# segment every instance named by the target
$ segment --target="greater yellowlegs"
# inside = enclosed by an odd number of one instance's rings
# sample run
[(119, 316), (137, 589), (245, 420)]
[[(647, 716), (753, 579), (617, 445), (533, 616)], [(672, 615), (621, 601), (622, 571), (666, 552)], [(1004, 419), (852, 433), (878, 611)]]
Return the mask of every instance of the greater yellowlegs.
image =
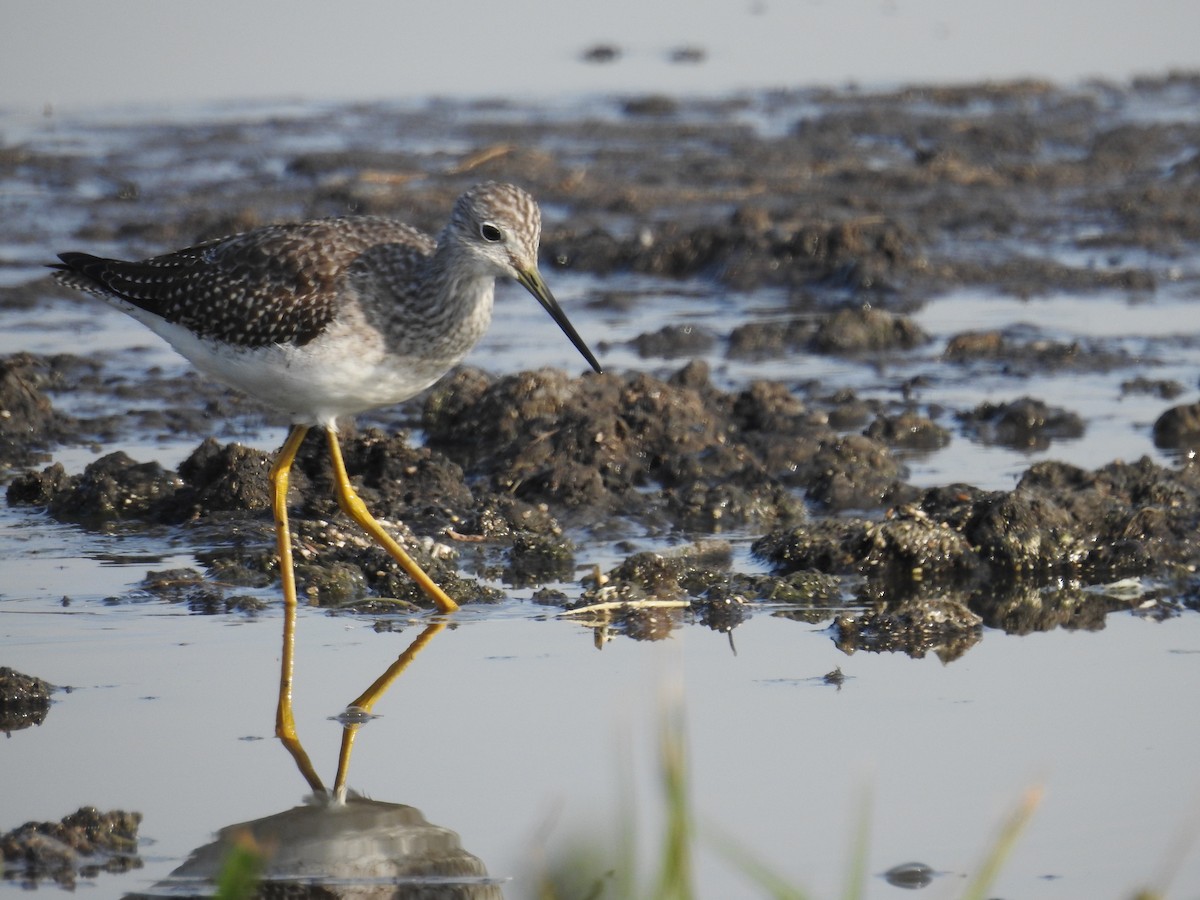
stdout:
[(336, 418), (405, 400), (424, 390), (459, 362), (483, 335), (491, 320), (495, 278), (513, 277), (537, 299), (597, 373), (602, 369), (547, 287), (536, 267), (542, 221), (538, 205), (524, 190), (509, 184), (487, 183), (471, 188), (457, 200), (448, 223), (436, 239), (404, 224), (378, 217), (327, 218), (296, 224), (268, 226), (135, 263), (76, 253), (61, 253), (56, 276), (63, 285), (94, 293), (149, 327), (204, 372), (291, 416), (293, 424), (270, 472), (283, 594), (289, 608), (297, 604), (286, 503), (290, 469), (303, 439), (313, 425), (325, 429), (340, 506), (395, 558), (444, 613), (458, 606), (374, 519), (348, 480), (337, 436)]

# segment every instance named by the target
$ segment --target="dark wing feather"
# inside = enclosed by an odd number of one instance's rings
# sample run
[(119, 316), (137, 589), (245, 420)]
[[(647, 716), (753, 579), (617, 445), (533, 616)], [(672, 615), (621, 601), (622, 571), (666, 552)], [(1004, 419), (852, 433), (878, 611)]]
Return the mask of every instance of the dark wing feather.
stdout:
[(120, 299), (204, 337), (249, 347), (281, 343), (306, 344), (320, 334), (336, 316), (346, 276), (368, 250), (390, 244), (404, 255), (424, 256), (432, 251), (433, 241), (414, 229), (383, 219), (365, 217), (321, 220), (291, 225), (270, 226), (137, 262), (106, 259), (80, 253), (61, 253), (56, 277), (67, 286)]

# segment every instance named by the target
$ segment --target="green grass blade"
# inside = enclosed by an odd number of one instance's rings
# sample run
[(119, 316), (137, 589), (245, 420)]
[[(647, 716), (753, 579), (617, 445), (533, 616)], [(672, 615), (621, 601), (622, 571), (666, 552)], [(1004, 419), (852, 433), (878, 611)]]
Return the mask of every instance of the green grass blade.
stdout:
[(1020, 803), (1003, 825), (997, 839), (975, 875), (968, 884), (962, 896), (963, 900), (986, 900), (992, 884), (996, 878), (1004, 862), (1014, 847), (1020, 835), (1029, 822), (1040, 803), (1043, 791), (1039, 786), (1027, 790)]
[(248, 834), (235, 841), (217, 877), (215, 897), (219, 900), (247, 900), (255, 895), (264, 863), (263, 852)]
[(691, 860), (693, 831), (688, 792), (688, 779), (686, 755), (686, 731), (682, 703), (672, 703), (664, 710), (663, 725), (660, 734), (660, 775), (665, 796), (667, 819), (657, 891), (654, 896), (660, 900), (690, 900), (694, 895)]
[(711, 845), (738, 871), (759, 888), (761, 895), (776, 900), (809, 900), (809, 895), (797, 888), (757, 855), (728, 835), (716, 833), (711, 827), (705, 825), (705, 831), (711, 833), (706, 842)]
[(848, 900), (861, 900), (865, 893), (868, 872), (869, 840), (870, 835), (871, 797), (869, 792), (864, 789), (859, 809), (846, 879), (844, 898)]

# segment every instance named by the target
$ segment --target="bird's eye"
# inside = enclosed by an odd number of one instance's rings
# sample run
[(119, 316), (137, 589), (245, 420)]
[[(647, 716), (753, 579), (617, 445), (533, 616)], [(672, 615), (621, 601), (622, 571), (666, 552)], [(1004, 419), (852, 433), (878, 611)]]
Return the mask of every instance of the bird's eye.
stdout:
[(503, 241), (503, 234), (498, 227), (490, 223), (485, 223), (480, 226), (480, 236), (486, 241), (492, 243)]

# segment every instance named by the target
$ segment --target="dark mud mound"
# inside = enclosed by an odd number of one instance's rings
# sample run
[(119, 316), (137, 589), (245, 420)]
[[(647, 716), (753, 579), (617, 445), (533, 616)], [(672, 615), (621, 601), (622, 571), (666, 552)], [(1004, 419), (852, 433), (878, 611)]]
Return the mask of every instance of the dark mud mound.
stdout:
[(943, 355), (945, 361), (981, 372), (990, 368), (1011, 376), (1028, 377), (1043, 372), (1071, 371), (1076, 372), (1106, 372), (1135, 364), (1136, 360), (1120, 348), (1112, 348), (1100, 341), (1060, 341), (1018, 333), (968, 331), (956, 335), (947, 342)]
[(26, 889), (36, 889), (40, 883), (51, 882), (63, 889), (74, 890), (80, 879), (94, 880), (101, 872), (118, 873), (141, 868), (143, 862), (136, 852), (141, 813), (117, 811), (102, 813), (91, 807), (84, 807), (56, 822), (29, 822), (0, 836), (0, 858), (4, 861), (3, 874), (4, 880), (20, 882)]
[[(441, 531), (460, 523), (476, 509), (476, 498), (465, 481), (462, 469), (444, 456), (424, 447), (413, 447), (406, 434), (388, 435), (376, 428), (341, 438), (344, 462), (355, 481), (355, 487), (370, 509), (406, 523), (418, 531)], [(304, 516), (331, 517), (338, 513), (327, 443), (323, 435), (313, 434), (303, 445), (293, 470), (306, 479), (296, 493), (301, 502)]]
[[(238, 588), (263, 588), (278, 575), (269, 485), (271, 455), (235, 444), (221, 446), (209, 438), (174, 473), (155, 463), (138, 463), (119, 451), (94, 461), (80, 475), (67, 475), (60, 464), (20, 475), (7, 487), (9, 504), (42, 506), (55, 518), (101, 530), (186, 526), (193, 541), (211, 547), (200, 555), (214, 581), (202, 584), (190, 576), (161, 578), (152, 573), (131, 599), (150, 596), (187, 604), (198, 611), (255, 610), (253, 599), (230, 593)], [(313, 498), (309, 505), (337, 519), (293, 518), (297, 579), (302, 594), (318, 605), (333, 605), (360, 598), (368, 591), (424, 605), (425, 597), (389, 557), (337, 511), (327, 473), (310, 481), (302, 466), (292, 482), (293, 494), (328, 488), (329, 497)], [(391, 531), (406, 545), (410, 554), (447, 590), (465, 602), (493, 596), (494, 592), (458, 576), (451, 548), (417, 539), (403, 523), (388, 522)], [(352, 459), (364, 459), (379, 442), (377, 434), (346, 442)], [(460, 483), (455, 482), (455, 495), (464, 493)], [(308, 455), (305, 464), (321, 470)]]
[(50, 695), (53, 687), (41, 679), (18, 672), (8, 667), (0, 667), (0, 730), (9, 736), (15, 731), (41, 724), (45, 719), (51, 704)]
[[(1193, 465), (1170, 470), (1145, 460), (1089, 472), (1059, 463), (1037, 463), (1012, 492), (988, 491), (957, 485), (919, 490), (904, 481), (905, 470), (890, 447), (939, 445), (946, 432), (916, 413), (876, 414), (858, 434), (838, 432), (830, 421), (858, 422), (869, 415), (852, 393), (815, 400), (768, 381), (727, 393), (713, 386), (706, 365), (694, 361), (664, 380), (645, 374), (568, 376), (550, 369), (497, 378), (464, 368), (430, 392), (424, 406), (425, 447), (374, 429), (342, 438), (347, 466), (367, 503), (410, 548), (415, 558), (460, 602), (491, 601), (501, 596), (486, 580), (523, 588), (574, 582), (582, 558), (570, 533), (611, 533), (614, 520), (629, 533), (708, 534), (732, 527), (765, 529), (753, 550), (776, 568), (773, 575), (746, 576), (687, 556), (634, 555), (576, 600), (544, 594), (540, 600), (568, 605), (678, 600), (691, 618), (727, 624), (735, 602), (768, 601), (830, 608), (835, 591), (825, 577), (856, 575), (889, 589), (866, 588), (862, 602), (891, 604), (890, 617), (867, 629), (838, 620), (843, 642), (860, 639), (875, 649), (896, 641), (909, 652), (932, 648), (954, 622), (971, 634), (975, 626), (928, 608), (930, 590), (940, 590), (988, 623), (1012, 630), (1096, 622), (1080, 610), (1089, 596), (1061, 593), (1066, 613), (1034, 615), (1021, 598), (1056, 581), (1098, 586), (1124, 578), (1187, 572), (1200, 562), (1200, 480)], [(17, 476), (8, 487), (9, 503), (42, 505), (55, 517), (95, 528), (184, 526), (209, 548), (201, 554), (208, 580), (150, 578), (140, 594), (182, 602), (201, 612), (256, 609), (253, 595), (277, 578), (268, 484), (270, 454), (208, 439), (174, 472), (113, 452), (72, 477), (57, 464)], [(292, 485), (298, 580), (302, 594), (316, 605), (381, 612), (427, 603), (420, 591), (336, 506), (325, 442), (315, 437), (301, 448)], [(1060, 436), (1075, 421), (1029, 398), (976, 414), (984, 426), (1023, 447), (1044, 433)], [(663, 633), (679, 614), (658, 612), (644, 635)], [(808, 509), (875, 511), (870, 515), (809, 517)], [(926, 605), (920, 609), (896, 607), (914, 598)]]
[(1044, 450), (1055, 440), (1081, 438), (1086, 426), (1081, 416), (1070, 411), (1050, 406), (1036, 398), (1024, 397), (1003, 404), (987, 402), (958, 416), (965, 426), (966, 433), (984, 444), (997, 444), (1021, 450)]
[[(1032, 466), (1012, 492), (987, 492), (961, 485), (929, 489), (915, 502), (894, 508), (882, 522), (856, 518), (829, 519), (769, 533), (754, 544), (754, 551), (781, 572), (815, 571), (866, 576), (860, 599), (878, 608), (862, 617), (839, 617), (837, 625), (843, 646), (920, 651), (936, 647), (950, 659), (962, 651), (962, 635), (972, 635), (981, 623), (1016, 633), (1060, 627), (1100, 628), (1108, 611), (1133, 608), (1147, 601), (1147, 593), (1087, 589), (1143, 576), (1190, 581), (1200, 558), (1200, 475), (1194, 465), (1171, 471), (1144, 459), (1132, 464), (1116, 463), (1091, 472), (1057, 462)], [(949, 634), (955, 639), (948, 647), (938, 642)]]
[(1200, 402), (1172, 407), (1161, 414), (1154, 424), (1153, 433), (1155, 445), (1161, 448), (1177, 450), (1190, 450), (1200, 447)]
[(916, 348), (928, 342), (928, 336), (908, 318), (899, 314), (866, 306), (836, 307), (827, 313), (800, 315), (781, 324), (776, 322), (753, 322), (737, 326), (729, 335), (727, 354), (730, 358), (760, 360), (803, 352), (816, 354), (861, 357), (871, 353), (877, 358)]
[(773, 220), (770, 215), (741, 209), (723, 223), (687, 225), (671, 222), (647, 226), (627, 238), (599, 230), (555, 232), (544, 245), (549, 253), (573, 267), (600, 274), (624, 271), (674, 278), (713, 276), (733, 288), (744, 289), (765, 286), (797, 287), (817, 282), (831, 283), (843, 288), (879, 289), (893, 285), (892, 271), (912, 269), (919, 253), (911, 236), (893, 223), (874, 218), (828, 224)]
[(805, 513), (792, 489), (802, 488), (811, 502), (830, 508), (871, 507), (908, 492), (901, 481), (905, 472), (884, 444), (864, 435), (841, 435), (781, 385), (755, 383), (740, 392), (724, 392), (711, 385), (707, 366), (696, 361), (664, 381), (645, 374), (587, 376), (577, 381), (555, 371), (530, 372), (493, 380), (471, 371), (461, 373), (432, 390), (423, 421), (430, 446), (457, 460), (468, 477), (490, 490), (583, 513), (572, 520), (593, 521), (606, 515), (634, 515), (671, 523), (674, 527), (715, 529), (799, 518)]
[(900, 604), (886, 605), (858, 614), (839, 614), (834, 621), (835, 639), (838, 647), (849, 655), (858, 650), (877, 652), (901, 651), (915, 658), (922, 658), (929, 652), (933, 652), (944, 662), (949, 662), (961, 656), (982, 637), (982, 618), (960, 600), (942, 597), (913, 600)]
[(42, 358), (21, 354), (0, 360), (0, 477), (8, 475), (15, 469), (33, 464), (55, 445), (73, 436), (79, 430), (73, 418), (56, 410), (45, 391), (52, 387), (63, 388), (66, 384), (78, 382), (80, 368), (97, 368), (75, 357), (66, 356)]
[[(461, 550), (481, 574), (523, 587), (572, 578), (576, 557), (558, 516), (572, 527), (606, 527), (613, 515), (683, 532), (797, 522), (805, 517), (805, 501), (829, 508), (874, 507), (915, 492), (902, 483), (903, 470), (884, 443), (863, 435), (842, 435), (783, 386), (759, 381), (736, 393), (714, 388), (704, 364), (693, 362), (665, 380), (642, 374), (571, 377), (545, 370), (493, 379), (471, 369), (456, 373), (427, 397), (424, 416), (428, 446), (412, 448), (404, 437), (371, 430), (342, 438), (347, 466), (368, 506), (398, 529), (438, 536), (448, 544), (410, 538), (415, 556), (444, 582), (455, 581)], [(139, 463), (119, 450), (90, 463), (80, 475), (68, 475), (60, 464), (20, 474), (7, 488), (10, 504), (44, 506), (53, 517), (95, 528), (188, 525), (194, 538), (214, 545), (204, 558), (225, 583), (252, 587), (275, 571), (268, 481), (270, 454), (208, 439), (174, 473), (155, 463)], [(310, 594), (328, 605), (372, 595), (422, 600), (386, 556), (349, 524), (336, 505), (325, 443), (315, 436), (302, 447), (292, 481), (299, 578)], [(494, 592), (468, 580), (458, 585), (457, 599), (490, 599)], [(220, 608), (212, 597), (189, 599), (196, 607)], [(236, 561), (214, 548), (230, 546)]]
[(801, 572), (782, 575), (745, 574), (732, 569), (732, 548), (727, 542), (706, 540), (665, 553), (643, 552), (633, 554), (607, 573), (598, 573), (584, 580), (585, 589), (576, 601), (560, 595), (540, 601), (565, 604), (572, 619), (595, 630), (598, 643), (618, 633), (640, 640), (657, 640), (667, 637), (675, 628), (688, 623), (698, 624), (718, 632), (731, 632), (749, 616), (754, 602), (768, 602), (815, 612), (815, 620), (827, 615), (842, 602), (842, 586), (838, 578), (813, 572)]
[(26, 473), (13, 480), (8, 487), (9, 503), (45, 506), (50, 514), (62, 521), (101, 527), (108, 523), (129, 520), (159, 519), (181, 484), (179, 478), (155, 462), (138, 463), (122, 451), (115, 451), (88, 465), (81, 475), (69, 476), (58, 462), (39, 473)]
[(1062, 463), (1040, 463), (1030, 468), (1012, 492), (991, 492), (959, 485), (925, 490), (915, 502), (894, 508), (883, 521), (854, 518), (829, 519), (773, 532), (755, 543), (755, 552), (782, 570), (809, 569), (942, 584), (1007, 581), (1070, 576), (1093, 584), (1147, 573), (1164, 567), (1186, 570), (1200, 562), (1200, 476), (1193, 465), (1171, 471), (1144, 459), (1131, 464), (1117, 462), (1091, 473)]

